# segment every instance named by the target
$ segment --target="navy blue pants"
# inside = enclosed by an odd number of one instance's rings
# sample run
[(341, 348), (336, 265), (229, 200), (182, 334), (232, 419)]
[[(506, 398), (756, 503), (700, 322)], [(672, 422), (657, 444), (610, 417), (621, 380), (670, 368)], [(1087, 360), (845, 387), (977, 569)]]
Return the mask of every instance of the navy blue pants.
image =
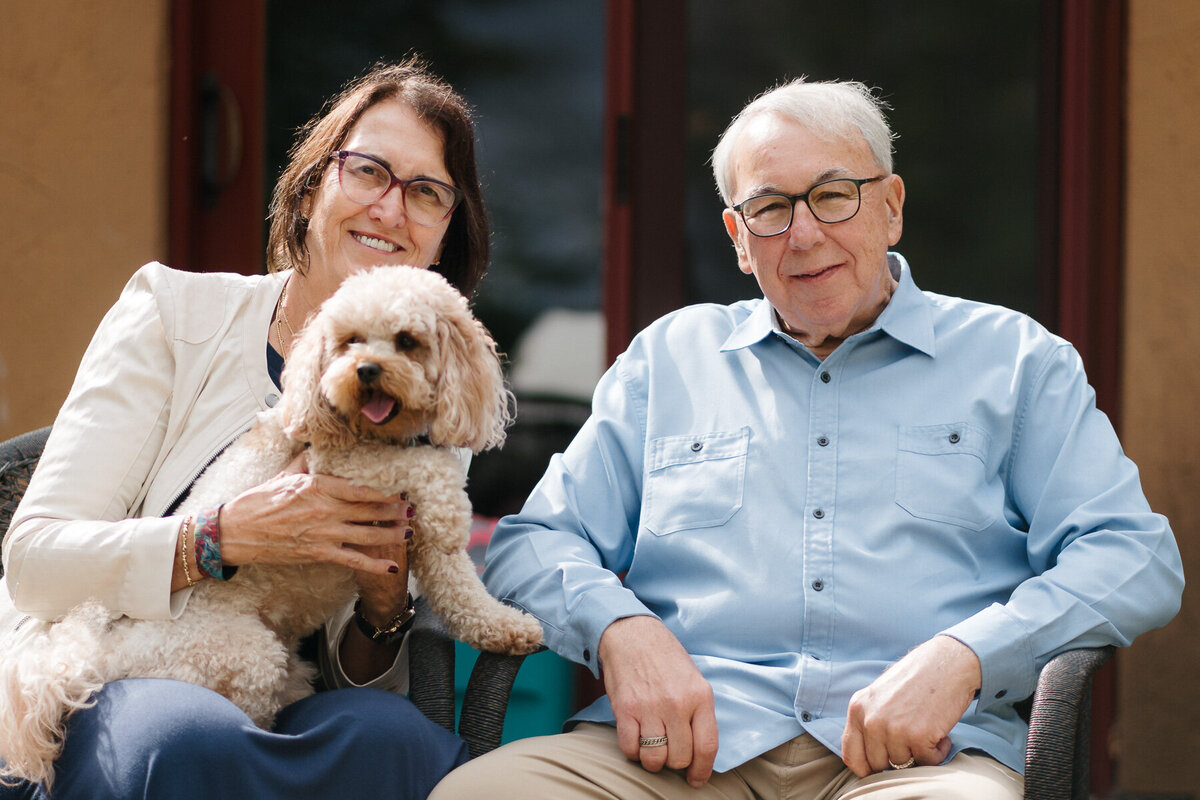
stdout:
[[(374, 689), (344, 689), (315, 694), (280, 711), (274, 731), (259, 730), (238, 708), (217, 693), (186, 683), (155, 679), (129, 679), (108, 684), (98, 693), (96, 705), (76, 713), (69, 721), (63, 754), (57, 765), (52, 800), (128, 800), (132, 798), (184, 800), (236, 799), (261, 800), (330, 797), (393, 798), (407, 800), (426, 797), (441, 777), (467, 759), (466, 743), (424, 717), (405, 697)], [(0, 800), (46, 800), (50, 796), (39, 786), (25, 785), (11, 789), (0, 786)]]

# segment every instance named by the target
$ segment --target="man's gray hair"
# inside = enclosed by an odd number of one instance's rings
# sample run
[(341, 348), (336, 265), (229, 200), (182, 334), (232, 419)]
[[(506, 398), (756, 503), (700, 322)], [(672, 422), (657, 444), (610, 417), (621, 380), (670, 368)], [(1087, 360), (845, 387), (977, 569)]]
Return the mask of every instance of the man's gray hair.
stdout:
[(762, 114), (773, 114), (797, 122), (819, 137), (832, 140), (852, 138), (857, 132), (865, 140), (879, 168), (887, 175), (892, 171), (892, 141), (894, 137), (884, 115), (889, 106), (862, 83), (850, 81), (807, 82), (803, 77), (771, 89), (760, 95), (735, 116), (723, 134), (712, 154), (712, 165), (719, 193), (727, 206), (732, 205), (732, 156), (737, 140), (748, 121)]

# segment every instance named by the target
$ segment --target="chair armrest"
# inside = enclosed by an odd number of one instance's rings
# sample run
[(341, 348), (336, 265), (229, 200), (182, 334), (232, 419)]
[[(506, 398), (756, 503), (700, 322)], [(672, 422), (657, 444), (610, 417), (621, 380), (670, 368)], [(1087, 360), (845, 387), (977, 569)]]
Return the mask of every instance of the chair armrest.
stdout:
[(455, 663), (454, 642), (441, 621), (432, 611), (423, 598), (418, 598), (413, 628), (409, 636), (409, 698), (428, 718), (451, 732), (455, 731), (455, 710), (454, 683)]
[[(409, 638), (410, 654), (410, 683), (409, 698), (428, 718), (450, 731), (455, 732), (455, 642), (439, 619), (421, 597), (417, 602), (414, 626)], [(479, 652), (465, 690), (458, 729), (458, 733), (467, 743), (472, 759), (498, 747), (501, 741), (507, 707), (513, 683), (525, 657)]]
[(47, 426), (18, 436), (0, 443), (0, 542), (6, 533), (13, 514), (28, 485), (29, 480), (40, 457), (51, 429)]
[(506, 655), (480, 651), (466, 688), (458, 733), (467, 742), (472, 759), (494, 749), (500, 744), (508, 704), (513, 683), (524, 660), (525, 655)]
[(1086, 648), (1067, 651), (1051, 659), (1041, 671), (1032, 705), (1026, 755), (1025, 800), (1087, 800), (1089, 793), (1090, 719), (1090, 689), (1092, 675), (1111, 658), (1115, 648)]

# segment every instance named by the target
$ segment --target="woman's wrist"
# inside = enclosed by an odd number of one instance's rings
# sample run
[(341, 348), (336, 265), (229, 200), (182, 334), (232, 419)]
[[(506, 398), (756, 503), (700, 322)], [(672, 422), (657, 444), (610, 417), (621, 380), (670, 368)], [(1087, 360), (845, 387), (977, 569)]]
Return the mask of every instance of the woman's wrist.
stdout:
[(237, 567), (225, 564), (221, 558), (220, 517), (222, 506), (203, 508), (196, 514), (193, 532), (195, 560), (200, 574), (220, 580), (229, 580), (237, 572)]
[(377, 627), (386, 627), (391, 620), (403, 613), (410, 607), (411, 595), (405, 590), (393, 600), (381, 603), (376, 599), (363, 595), (359, 599), (355, 606), (355, 613)]
[(205, 577), (201, 571), (195, 559), (194, 540), (194, 517), (189, 515), (183, 518), (177, 530), (177, 536), (171, 583), (172, 592), (193, 586)]
[(415, 606), (411, 594), (407, 594), (404, 606), (400, 611), (381, 622), (379, 617), (368, 617), (362, 612), (363, 602), (361, 598), (355, 603), (352, 620), (364, 636), (376, 644), (388, 646), (398, 644), (412, 625), (415, 615)]

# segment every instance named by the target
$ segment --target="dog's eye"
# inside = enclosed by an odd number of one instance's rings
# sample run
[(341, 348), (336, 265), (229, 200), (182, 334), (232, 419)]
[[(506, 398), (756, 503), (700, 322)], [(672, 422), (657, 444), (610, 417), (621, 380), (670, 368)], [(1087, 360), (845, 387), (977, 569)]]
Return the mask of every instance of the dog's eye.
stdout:
[(406, 332), (402, 332), (396, 335), (395, 345), (397, 350), (404, 351), (410, 350), (416, 348), (419, 343), (414, 337)]
[(347, 346), (364, 342), (363, 338), (357, 335), (351, 335), (345, 338), (345, 343)]

